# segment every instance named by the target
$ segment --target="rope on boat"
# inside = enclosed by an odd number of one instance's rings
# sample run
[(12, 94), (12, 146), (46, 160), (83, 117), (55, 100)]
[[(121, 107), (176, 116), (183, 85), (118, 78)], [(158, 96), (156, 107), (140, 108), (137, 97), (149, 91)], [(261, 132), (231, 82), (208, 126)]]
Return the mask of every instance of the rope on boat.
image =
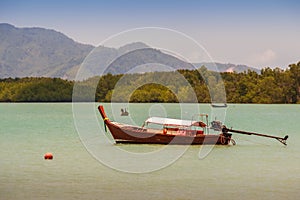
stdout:
[(226, 144), (226, 140), (228, 140), (228, 145), (231, 141), (232, 145), (236, 145), (236, 143), (234, 139), (226, 137), (222, 135), (220, 135), (220, 141), (222, 145), (225, 145)]
[(231, 138), (230, 140), (232, 144), (232, 145), (236, 145), (236, 141), (235, 140)]
[(223, 136), (221, 136), (220, 141), (222, 145), (225, 145), (226, 141), (226, 138)]

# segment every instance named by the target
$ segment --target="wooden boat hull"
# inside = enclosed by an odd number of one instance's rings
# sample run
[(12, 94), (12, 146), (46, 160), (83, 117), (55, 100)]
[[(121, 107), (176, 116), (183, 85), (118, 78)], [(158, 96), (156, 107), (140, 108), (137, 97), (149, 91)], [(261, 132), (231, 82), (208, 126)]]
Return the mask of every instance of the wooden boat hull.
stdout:
[(231, 139), (231, 135), (229, 133), (226, 137), (222, 134), (207, 135), (201, 134), (193, 134), (196, 136), (184, 135), (164, 134), (163, 131), (159, 133), (140, 127), (127, 126), (123, 124), (120, 124), (115, 122), (111, 122), (107, 117), (102, 106), (99, 106), (98, 109), (103, 119), (105, 124), (108, 128), (114, 139), (116, 143), (122, 143), (145, 144), (164, 144), (187, 145), (215, 145), (213, 144), (222, 145), (228, 145)]

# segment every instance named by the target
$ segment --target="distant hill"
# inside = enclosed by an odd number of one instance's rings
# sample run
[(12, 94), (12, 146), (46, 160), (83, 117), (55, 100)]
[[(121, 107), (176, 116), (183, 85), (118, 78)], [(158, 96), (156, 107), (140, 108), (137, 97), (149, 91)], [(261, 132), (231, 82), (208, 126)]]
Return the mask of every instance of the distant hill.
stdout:
[[(71, 39), (65, 35), (54, 30), (39, 28), (18, 28), (3, 22), (0, 26), (0, 78), (13, 77), (57, 77), (69, 79), (74, 79), (80, 65), (88, 54), (94, 49), (95, 54), (94, 58), (90, 59), (89, 68), (91, 75), (99, 75), (99, 66), (109, 66), (104, 73), (120, 74), (126, 72), (130, 69), (138, 65), (142, 65), (144, 71), (148, 71), (156, 66), (158, 72), (161, 67), (154, 64), (157, 63), (168, 66), (173, 69), (195, 69), (192, 65), (160, 51), (152, 48), (141, 42), (137, 42), (125, 45), (117, 49), (102, 46), (97, 48), (91, 45), (81, 44)], [(238, 72), (253, 69), (243, 65), (225, 64), (215, 63), (218, 67), (219, 71), (227, 71), (231, 69)], [(196, 68), (204, 65), (209, 69), (214, 69), (212, 63), (197, 63)]]

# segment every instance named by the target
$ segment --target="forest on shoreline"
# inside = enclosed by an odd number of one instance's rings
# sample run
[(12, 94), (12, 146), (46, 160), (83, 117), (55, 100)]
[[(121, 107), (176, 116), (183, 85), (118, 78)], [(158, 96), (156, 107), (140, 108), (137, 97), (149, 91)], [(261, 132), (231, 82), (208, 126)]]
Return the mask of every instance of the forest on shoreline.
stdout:
[(177, 102), (209, 103), (214, 102), (241, 103), (276, 104), (276, 103), (289, 104), (300, 103), (300, 62), (289, 65), (287, 70), (266, 68), (262, 69), (260, 74), (253, 71), (249, 71), (240, 73), (235, 73), (224, 72), (220, 73), (209, 71), (203, 66), (197, 70), (179, 70), (172, 72), (150, 72), (142, 74), (135, 74), (115, 75), (109, 74), (99, 77), (95, 77), (82, 81), (76, 81), (65, 80), (58, 78), (50, 78), (42, 77), (10, 78), (0, 79), (0, 102), (68, 102), (77, 101), (88, 102), (92, 101), (101, 102), (139, 102), (143, 103), (148, 102), (164, 102), (168, 103)]

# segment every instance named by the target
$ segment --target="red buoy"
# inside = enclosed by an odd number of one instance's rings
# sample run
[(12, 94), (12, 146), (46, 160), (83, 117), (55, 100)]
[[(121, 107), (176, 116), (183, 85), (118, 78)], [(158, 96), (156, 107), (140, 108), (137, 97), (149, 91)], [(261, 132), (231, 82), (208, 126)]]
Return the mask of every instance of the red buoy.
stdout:
[(44, 155), (44, 159), (48, 160), (52, 160), (53, 158), (53, 154), (51, 153), (47, 153)]

